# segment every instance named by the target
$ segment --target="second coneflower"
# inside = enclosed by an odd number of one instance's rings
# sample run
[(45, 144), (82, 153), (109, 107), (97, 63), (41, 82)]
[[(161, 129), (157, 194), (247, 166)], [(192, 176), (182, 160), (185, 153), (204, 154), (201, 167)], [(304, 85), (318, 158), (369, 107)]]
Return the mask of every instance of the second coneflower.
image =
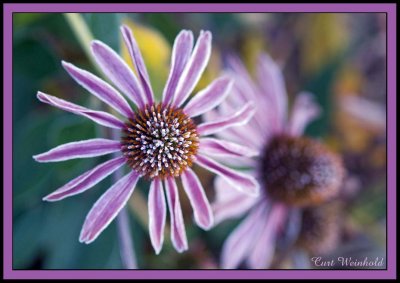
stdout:
[(234, 166), (248, 168), (248, 172), (258, 179), (262, 189), (259, 198), (249, 198), (243, 194), (229, 191), (230, 184), (218, 176), (215, 184), (217, 193), (216, 200), (213, 205), (216, 223), (229, 218), (238, 217), (249, 211), (245, 219), (230, 235), (223, 246), (221, 263), (223, 268), (235, 268), (245, 261), (250, 268), (267, 268), (271, 262), (277, 237), (285, 234), (285, 225), (289, 225), (291, 215), (298, 215), (299, 208), (320, 204), (338, 195), (344, 172), (340, 157), (315, 140), (302, 136), (304, 128), (320, 113), (319, 107), (313, 102), (311, 94), (301, 92), (296, 98), (291, 115), (287, 119), (287, 96), (281, 69), (264, 53), (257, 62), (257, 83), (255, 83), (239, 60), (232, 58), (231, 63), (235, 79), (232, 95), (219, 106), (219, 112), (214, 111), (207, 114), (208, 119), (212, 120), (219, 115), (226, 115), (232, 112), (235, 107), (249, 100), (256, 101), (257, 109), (253, 119), (244, 127), (227, 130), (218, 134), (219, 137), (227, 138), (259, 151), (260, 155), (252, 159), (239, 157), (235, 159), (225, 156), (220, 160)]
[(133, 72), (117, 53), (100, 41), (94, 41), (91, 46), (93, 56), (102, 71), (117, 88), (137, 107), (133, 109), (128, 102), (114, 87), (92, 74), (63, 61), (64, 68), (79, 84), (120, 114), (121, 118), (106, 112), (89, 109), (43, 93), (38, 93), (38, 100), (66, 111), (86, 117), (101, 125), (119, 130), (121, 134), (120, 141), (100, 138), (68, 143), (33, 157), (40, 162), (51, 162), (99, 156), (117, 152), (121, 155), (103, 163), (77, 177), (43, 199), (49, 201), (55, 201), (87, 191), (126, 163), (131, 171), (108, 189), (94, 205), (88, 214), (82, 228), (79, 240), (85, 243), (93, 242), (116, 216), (126, 203), (131, 195), (139, 178), (143, 177), (151, 182), (148, 199), (149, 231), (152, 244), (157, 254), (161, 251), (168, 204), (171, 222), (171, 241), (178, 252), (188, 249), (180, 202), (175, 178), (179, 177), (193, 208), (196, 223), (204, 229), (209, 229), (213, 224), (213, 214), (201, 183), (191, 167), (194, 163), (215, 173), (223, 178), (235, 188), (250, 195), (258, 195), (258, 185), (254, 178), (230, 169), (209, 157), (221, 153), (231, 156), (254, 155), (255, 153), (246, 147), (222, 140), (203, 137), (230, 127), (241, 125), (247, 122), (254, 113), (252, 105), (248, 103), (231, 115), (219, 117), (211, 122), (197, 125), (192, 119), (218, 106), (229, 93), (232, 83), (228, 77), (219, 77), (184, 105), (197, 83), (209, 60), (211, 49), (211, 32), (201, 32), (194, 49), (192, 32), (184, 30), (175, 39), (171, 62), (171, 69), (160, 103), (155, 102), (148, 74), (140, 52), (132, 33), (127, 27), (123, 26), (121, 30), (138, 75)]

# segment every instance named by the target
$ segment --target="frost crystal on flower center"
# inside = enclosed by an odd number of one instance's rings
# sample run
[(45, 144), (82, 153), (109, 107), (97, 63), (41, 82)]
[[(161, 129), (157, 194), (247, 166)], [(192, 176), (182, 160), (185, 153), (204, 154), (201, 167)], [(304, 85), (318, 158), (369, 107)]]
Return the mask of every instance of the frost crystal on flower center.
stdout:
[(338, 193), (344, 174), (343, 166), (340, 158), (321, 144), (313, 140), (302, 137), (293, 137), (283, 135), (273, 138), (266, 149), (262, 164), (262, 174), (264, 178), (268, 195), (279, 201), (294, 205), (305, 205), (316, 204), (326, 200), (334, 196)]
[(168, 106), (162, 106), (162, 103), (157, 105), (146, 105), (143, 109), (136, 112), (135, 117), (127, 122), (124, 131), (125, 135), (121, 138), (122, 150), (126, 158), (129, 166), (143, 175), (148, 178), (158, 177), (164, 179), (169, 176), (179, 176), (184, 169), (191, 166), (193, 162), (199, 146), (199, 139), (195, 125), (191, 118), (186, 115), (181, 109)]

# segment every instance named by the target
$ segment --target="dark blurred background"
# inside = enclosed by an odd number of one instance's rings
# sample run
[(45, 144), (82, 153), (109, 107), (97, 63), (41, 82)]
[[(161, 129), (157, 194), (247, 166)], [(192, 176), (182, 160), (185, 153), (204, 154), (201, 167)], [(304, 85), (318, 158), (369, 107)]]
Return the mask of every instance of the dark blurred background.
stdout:
[[(168, 72), (170, 51), (175, 37), (181, 29), (192, 29), (196, 37), (201, 29), (213, 32), (213, 49), (212, 58), (197, 88), (203, 87), (223, 69), (226, 54), (239, 53), (250, 70), (254, 69), (257, 53), (265, 51), (283, 67), (287, 88), (291, 99), (301, 90), (313, 91), (324, 114), (307, 128), (306, 134), (320, 139), (342, 154), (349, 175), (343, 186), (343, 216), (341, 220), (340, 241), (331, 256), (386, 257), (386, 14), (279, 13), (267, 14), (195, 13), (163, 14), (80, 14), (95, 38), (99, 39), (126, 55), (126, 50), (120, 49), (119, 25), (123, 22), (131, 26), (142, 50), (156, 93), (160, 96)], [(95, 201), (112, 183), (108, 178), (87, 192), (55, 203), (42, 202), (43, 197), (99, 162), (102, 158), (86, 159), (47, 164), (35, 163), (31, 157), (63, 143), (102, 135), (101, 129), (88, 120), (40, 103), (36, 98), (37, 90), (86, 106), (99, 107), (89, 94), (75, 83), (62, 68), (61, 59), (97, 73), (65, 15), (56, 13), (14, 13), (13, 19), (13, 269), (122, 269), (115, 222), (111, 224), (92, 245), (78, 243), (79, 232), (87, 213)], [(147, 185), (143, 182), (135, 192), (129, 205), (132, 235), (139, 267), (143, 269), (187, 269), (218, 268), (218, 259), (223, 241), (239, 221), (227, 221), (206, 233), (193, 225), (191, 208), (185, 196), (181, 196), (190, 249), (181, 255), (175, 252), (166, 233), (164, 249), (159, 256), (155, 255), (150, 244), (146, 225), (134, 199), (146, 196)], [(209, 196), (213, 196), (212, 181), (213, 175), (197, 169)], [(284, 258), (280, 265), (273, 268), (297, 268), (292, 260)]]

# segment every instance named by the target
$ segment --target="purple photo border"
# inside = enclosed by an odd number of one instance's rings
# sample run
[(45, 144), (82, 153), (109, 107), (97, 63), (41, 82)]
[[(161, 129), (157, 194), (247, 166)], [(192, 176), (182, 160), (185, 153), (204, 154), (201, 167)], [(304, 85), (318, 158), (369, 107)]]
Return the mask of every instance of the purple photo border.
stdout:
[[(3, 63), (3, 74), (4, 130), (3, 135), (4, 145), (3, 150), (4, 156), (3, 165), (4, 187), (3, 262), (4, 279), (175, 279), (193, 278), (200, 279), (264, 279), (268, 278), (285, 279), (304, 279), (308, 278), (319, 279), (347, 278), (352, 279), (385, 279), (396, 278), (396, 4), (3, 4), (3, 40), (4, 44)], [(17, 12), (111, 12), (241, 12), (378, 12), (387, 13), (387, 107), (387, 150), (388, 185), (387, 222), (387, 270), (256, 270), (120, 270), (12, 270), (12, 263), (12, 13)]]

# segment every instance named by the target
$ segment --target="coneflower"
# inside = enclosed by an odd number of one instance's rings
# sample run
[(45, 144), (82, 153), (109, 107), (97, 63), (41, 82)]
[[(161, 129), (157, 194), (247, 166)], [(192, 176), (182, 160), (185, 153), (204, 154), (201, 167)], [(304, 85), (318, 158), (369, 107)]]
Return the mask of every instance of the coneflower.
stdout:
[(233, 166), (246, 167), (248, 172), (256, 178), (263, 189), (258, 198), (250, 198), (240, 193), (229, 191), (231, 185), (221, 178), (217, 177), (215, 185), (217, 194), (213, 206), (216, 224), (226, 219), (241, 216), (248, 212), (244, 220), (229, 236), (223, 245), (221, 264), (223, 268), (235, 268), (245, 261), (249, 268), (267, 268), (271, 262), (277, 237), (284, 234), (285, 226), (290, 220), (291, 215), (299, 215), (292, 212), (303, 207), (321, 204), (337, 195), (344, 175), (344, 170), (340, 157), (318, 141), (302, 136), (304, 128), (319, 114), (320, 109), (313, 101), (311, 94), (303, 92), (297, 95), (290, 117), (288, 118), (287, 96), (282, 73), (277, 64), (266, 54), (262, 54), (257, 62), (257, 83), (253, 80), (241, 62), (235, 58), (231, 58), (230, 63), (235, 81), (232, 95), (214, 111), (207, 113), (206, 117), (211, 121), (220, 115), (231, 113), (237, 106), (251, 100), (256, 102), (257, 108), (255, 115), (246, 126), (227, 130), (217, 134), (222, 138), (228, 138), (233, 141), (243, 144), (261, 153), (254, 158), (221, 156), (220, 160)]
[(222, 177), (236, 189), (254, 196), (258, 194), (259, 187), (254, 178), (228, 168), (211, 158), (216, 153), (223, 153), (231, 156), (244, 155), (251, 156), (256, 153), (245, 147), (223, 140), (203, 137), (233, 126), (245, 124), (254, 113), (254, 106), (249, 102), (230, 116), (220, 116), (215, 121), (197, 125), (192, 119), (218, 106), (229, 93), (233, 82), (227, 75), (216, 79), (206, 88), (202, 90), (184, 105), (197, 83), (209, 60), (211, 49), (211, 33), (202, 31), (193, 49), (193, 32), (185, 30), (181, 31), (175, 40), (172, 53), (171, 69), (160, 103), (155, 101), (148, 74), (137, 44), (129, 28), (122, 26), (121, 30), (138, 75), (134, 73), (117, 53), (100, 41), (94, 41), (91, 46), (93, 56), (103, 73), (136, 107), (132, 108), (125, 98), (114, 87), (92, 74), (69, 63), (63, 62), (63, 66), (72, 77), (83, 87), (116, 111), (120, 117), (102, 111), (92, 110), (40, 92), (37, 94), (39, 100), (66, 111), (86, 117), (101, 125), (119, 130), (121, 134), (120, 140), (114, 140), (99, 138), (68, 143), (57, 147), (45, 153), (34, 156), (35, 160), (42, 162), (51, 162), (99, 156), (111, 153), (120, 153), (119, 156), (103, 163), (77, 177), (43, 199), (49, 201), (55, 201), (84, 192), (95, 185), (125, 164), (130, 169), (128, 174), (123, 177), (104, 193), (89, 212), (83, 225), (79, 240), (85, 243), (93, 242), (116, 216), (127, 202), (133, 191), (139, 178), (143, 177), (151, 182), (148, 200), (150, 238), (156, 253), (160, 253), (164, 238), (163, 233), (166, 220), (166, 196), (170, 214), (172, 242), (177, 251), (182, 252), (188, 248), (187, 240), (175, 177), (179, 177), (193, 208), (195, 221), (202, 229), (209, 229), (213, 224), (213, 214), (200, 180), (191, 168), (194, 163), (211, 171)]

